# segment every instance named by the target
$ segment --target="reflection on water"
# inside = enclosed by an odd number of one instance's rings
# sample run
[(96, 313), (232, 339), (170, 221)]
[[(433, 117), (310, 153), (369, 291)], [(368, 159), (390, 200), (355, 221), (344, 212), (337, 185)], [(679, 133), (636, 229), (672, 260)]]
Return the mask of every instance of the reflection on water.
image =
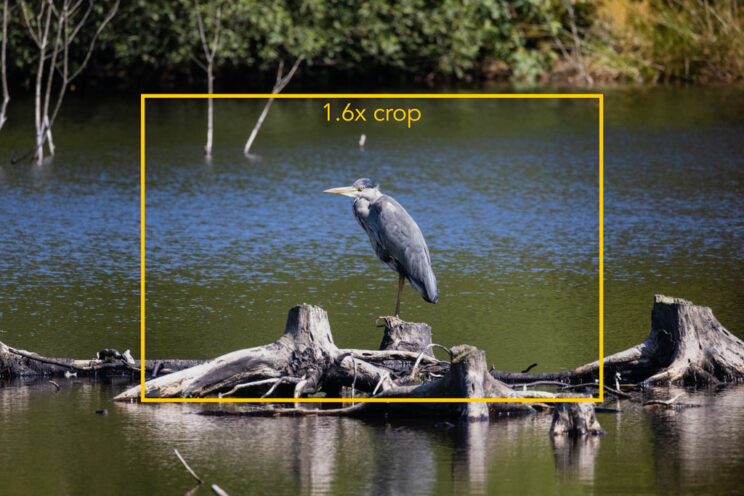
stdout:
[[(732, 386), (720, 391), (687, 392), (680, 402), (705, 406), (678, 410), (648, 410), (635, 403), (619, 402), (623, 412), (617, 415), (599, 414), (599, 420), (609, 433), (605, 437), (580, 440), (551, 439), (548, 433), (551, 419), (549, 414), (501, 419), (495, 422), (464, 425), (428, 422), (415, 425), (329, 417), (283, 418), (217, 417), (194, 414), (202, 407), (176, 404), (149, 405), (109, 403), (110, 399), (124, 384), (103, 384), (73, 379), (60, 381), (63, 389), (58, 393), (45, 381), (15, 384), (0, 389), (0, 432), (4, 441), (0, 456), (0, 481), (4, 493), (82, 494), (107, 482), (107, 494), (184, 494), (194, 483), (172, 452), (176, 447), (200, 476), (234, 494), (361, 494), (390, 495), (523, 493), (528, 494), (581, 491), (636, 493), (704, 493), (716, 486), (718, 493), (740, 491), (740, 473), (744, 468), (743, 435), (740, 428), (744, 419), (744, 386)], [(92, 412), (107, 407), (109, 415), (102, 417)], [(195, 494), (211, 494), (207, 485)]]
[(494, 450), (489, 450), (489, 424), (481, 422), (459, 426), (462, 438), (457, 442), (463, 446), (464, 455), (461, 461), (455, 465), (454, 478), (457, 479), (458, 472), (464, 472), (467, 477), (465, 480), (472, 493), (477, 494), (486, 494), (487, 484), (488, 479), (489, 455)]
[(597, 452), (600, 444), (600, 437), (596, 436), (589, 436), (581, 438), (551, 437), (555, 454), (556, 474), (559, 479), (584, 481), (593, 481), (595, 476), (595, 465)]
[[(741, 410), (744, 406), (744, 398), (741, 387), (731, 387), (715, 391), (711, 390), (706, 397), (698, 400), (694, 397), (681, 397), (679, 403), (693, 403), (704, 402), (710, 404), (710, 408), (689, 408), (665, 410), (660, 413), (655, 412), (646, 414), (656, 435), (654, 439), (654, 450), (658, 468), (657, 480), (659, 485), (673, 488), (673, 492), (684, 490), (692, 493), (705, 491), (714, 485), (719, 493), (741, 491), (741, 475), (744, 465), (741, 452), (744, 445), (744, 435), (742, 419), (729, 413), (730, 410)], [(738, 471), (739, 479), (727, 477), (727, 472)]]

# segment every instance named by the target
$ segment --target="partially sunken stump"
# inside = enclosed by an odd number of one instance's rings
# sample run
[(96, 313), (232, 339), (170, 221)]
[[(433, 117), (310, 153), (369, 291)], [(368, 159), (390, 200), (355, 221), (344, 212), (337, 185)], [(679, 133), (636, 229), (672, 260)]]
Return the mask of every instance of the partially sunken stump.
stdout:
[(555, 403), (553, 418), (550, 430), (551, 436), (559, 436), (578, 437), (603, 435), (607, 433), (601, 426), (596, 418), (594, 404), (584, 402), (580, 403)]

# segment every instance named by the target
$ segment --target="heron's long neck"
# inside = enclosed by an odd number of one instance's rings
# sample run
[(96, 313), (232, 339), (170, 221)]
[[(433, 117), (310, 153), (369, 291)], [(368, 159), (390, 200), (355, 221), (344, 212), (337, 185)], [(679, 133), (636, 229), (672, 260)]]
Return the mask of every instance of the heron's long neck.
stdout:
[(369, 207), (370, 201), (366, 198), (362, 197), (358, 197), (354, 199), (353, 205), (353, 209), (355, 216), (359, 219), (366, 219), (369, 214)]
[(363, 194), (355, 198), (353, 205), (353, 210), (358, 218), (366, 219), (369, 214), (369, 206), (383, 196), (376, 188), (371, 190), (365, 190)]

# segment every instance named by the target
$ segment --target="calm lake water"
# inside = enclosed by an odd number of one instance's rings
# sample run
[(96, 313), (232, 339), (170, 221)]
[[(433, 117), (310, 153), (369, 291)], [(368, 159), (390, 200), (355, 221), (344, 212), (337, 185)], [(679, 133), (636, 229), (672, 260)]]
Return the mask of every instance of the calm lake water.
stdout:
[[(321, 192), (369, 175), (409, 210), (426, 237), (439, 284), (440, 303), (428, 305), (409, 286), (404, 290), (401, 317), (432, 324), (435, 343), (478, 345), (497, 368), (518, 371), (537, 361), (536, 371), (567, 369), (598, 358), (598, 105), (594, 100), (397, 100), (395, 106), (420, 108), (423, 118), (410, 129), (398, 124), (325, 122), (324, 100), (276, 101), (253, 150), (261, 159), (248, 162), (241, 148), (264, 102), (241, 100), (216, 101), (215, 157), (203, 159), (205, 102), (180, 100), (148, 102), (146, 124), (147, 356), (154, 358), (208, 358), (236, 349), (271, 342), (282, 333), (288, 309), (299, 302), (316, 303), (328, 311), (335, 342), (342, 347), (376, 348), (382, 336), (374, 319), (394, 311), (396, 275), (375, 258), (365, 234), (353, 218), (350, 199)], [(740, 490), (744, 458), (744, 390), (693, 393), (688, 400), (712, 406), (656, 415), (622, 402), (623, 414), (599, 418), (610, 435), (572, 448), (551, 445), (545, 415), (451, 430), (431, 425), (378, 425), (344, 419), (231, 419), (196, 416), (192, 406), (112, 405), (107, 401), (126, 386), (65, 381), (59, 394), (44, 382), (0, 388), (0, 485), (11, 493), (117, 493), (184, 493), (191, 481), (171, 452), (177, 446), (202, 476), (231, 492), (418, 494), (461, 492), (679, 492), (716, 483), (721, 492)], [(12, 153), (25, 151), (33, 136), (31, 106), (25, 101), (11, 106), (10, 120), (0, 139), (0, 342), (54, 356), (90, 357), (106, 346), (139, 354), (139, 99), (84, 102), (71, 96), (54, 132), (59, 155), (41, 166), (6, 163)], [(723, 325), (742, 338), (744, 331), (744, 94), (732, 89), (631, 89), (605, 93), (605, 352), (620, 351), (648, 335), (653, 294), (662, 293), (710, 306)], [(352, 105), (369, 110), (390, 106), (391, 101), (355, 100)], [(356, 146), (361, 132), (368, 136), (364, 151)], [(91, 413), (99, 407), (111, 410), (106, 418)]]

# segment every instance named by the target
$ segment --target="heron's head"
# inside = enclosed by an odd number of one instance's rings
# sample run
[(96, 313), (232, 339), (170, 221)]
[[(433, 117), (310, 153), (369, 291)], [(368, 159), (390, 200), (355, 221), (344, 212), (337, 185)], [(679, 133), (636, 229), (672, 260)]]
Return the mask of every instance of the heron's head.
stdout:
[(367, 178), (360, 178), (354, 182), (351, 186), (342, 187), (325, 190), (326, 193), (336, 193), (355, 198), (366, 198), (371, 200), (379, 196), (379, 185), (374, 180)]

